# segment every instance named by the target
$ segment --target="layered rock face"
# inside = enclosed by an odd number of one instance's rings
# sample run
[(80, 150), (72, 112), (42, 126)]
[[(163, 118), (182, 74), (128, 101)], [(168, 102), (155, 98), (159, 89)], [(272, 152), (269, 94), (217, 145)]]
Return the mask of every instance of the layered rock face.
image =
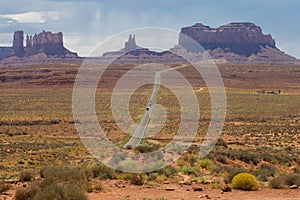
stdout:
[(61, 32), (57, 33), (45, 32), (44, 30), (43, 32), (38, 34), (32, 35), (27, 35), (26, 38), (26, 48), (25, 55), (28, 56), (39, 53), (39, 52), (43, 52), (47, 55), (64, 55), (66, 54), (66, 50), (63, 45), (63, 35)]
[(26, 46), (25, 48), (23, 43), (24, 39), (24, 35), (23, 31), (17, 31), (14, 33), (13, 40), (13, 54), (18, 57), (26, 57), (31, 56), (37, 54), (43, 53), (47, 56), (64, 57), (78, 57), (77, 53), (74, 53), (65, 48), (63, 44), (63, 35), (61, 32), (57, 33), (47, 32), (44, 31), (38, 34), (32, 35), (27, 35), (26, 38)]
[(12, 47), (0, 47), (0, 60), (4, 59), (11, 56), (12, 54), (13, 56), (13, 51)]
[(20, 57), (24, 57), (25, 53), (24, 49), (23, 40), (24, 40), (23, 31), (16, 31), (14, 32), (13, 41), (13, 52), (15, 56)]
[[(235, 53), (235, 54), (249, 56), (253, 54), (257, 54), (261, 49), (261, 47), (267, 47), (276, 48), (274, 40), (271, 35), (264, 35), (261, 28), (252, 23), (232, 23), (215, 28), (211, 28), (200, 23), (196, 23), (196, 24), (190, 27), (185, 27), (181, 29), (181, 33), (186, 35), (193, 39), (197, 42), (206, 50), (213, 50), (219, 48), (223, 49), (225, 51)], [(193, 52), (194, 51), (186, 39), (182, 34), (179, 38), (179, 45), (180, 45)]]

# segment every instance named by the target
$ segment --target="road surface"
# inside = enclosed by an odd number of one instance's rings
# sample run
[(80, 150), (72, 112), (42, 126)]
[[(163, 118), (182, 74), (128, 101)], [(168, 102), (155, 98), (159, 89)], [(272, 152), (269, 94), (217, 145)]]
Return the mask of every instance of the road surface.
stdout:
[(147, 105), (145, 109), (145, 111), (138, 125), (134, 131), (130, 140), (122, 147), (126, 149), (129, 148), (134, 148), (138, 146), (144, 137), (148, 125), (153, 111), (157, 94), (160, 81), (160, 72), (157, 72), (155, 76), (154, 87), (151, 96)]

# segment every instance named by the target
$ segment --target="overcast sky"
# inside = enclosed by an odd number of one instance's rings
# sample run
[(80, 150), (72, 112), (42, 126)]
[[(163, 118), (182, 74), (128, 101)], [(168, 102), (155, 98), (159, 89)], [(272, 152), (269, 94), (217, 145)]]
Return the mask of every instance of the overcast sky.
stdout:
[(12, 35), (14, 30), (24, 30), (25, 34), (31, 34), (38, 33), (44, 30), (55, 32), (63, 32), (65, 45), (68, 48), (79, 53), (82, 56), (86, 56), (97, 44), (111, 36), (130, 29), (146, 27), (158, 27), (167, 28), (179, 31), (181, 27), (192, 25), (199, 22), (212, 27), (217, 27), (232, 22), (252, 22), (262, 27), (264, 34), (271, 34), (276, 41), (277, 46), (282, 50), (289, 54), (300, 58), (300, 26), (299, 22), (300, 16), (300, 1), (292, 0), (203, 0), (153, 0), (149, 1), (137, 0), (68, 0), (0, 0), (0, 46), (10, 46), (12, 42)]

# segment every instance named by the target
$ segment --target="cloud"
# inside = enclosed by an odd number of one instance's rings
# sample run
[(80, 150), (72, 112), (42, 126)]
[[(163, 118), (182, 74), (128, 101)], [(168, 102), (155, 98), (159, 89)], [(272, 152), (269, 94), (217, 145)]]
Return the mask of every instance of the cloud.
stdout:
[(0, 19), (1, 18), (6, 20), (6, 23), (15, 23), (13, 22), (20, 23), (38, 23), (42, 24), (46, 22), (48, 20), (46, 19), (59, 20), (60, 16), (60, 13), (57, 11), (49, 11), (39, 12), (31, 11), (29, 12), (13, 14), (4, 14), (0, 15)]

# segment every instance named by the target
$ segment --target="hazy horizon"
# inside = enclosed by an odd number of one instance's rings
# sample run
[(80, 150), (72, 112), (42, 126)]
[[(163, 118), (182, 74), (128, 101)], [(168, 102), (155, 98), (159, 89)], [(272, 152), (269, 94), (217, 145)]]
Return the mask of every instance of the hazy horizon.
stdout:
[[(86, 56), (100, 43), (106, 39), (121, 32), (127, 31), (131, 29), (147, 27), (160, 27), (174, 30), (179, 32), (181, 27), (190, 26), (196, 23), (202, 23), (212, 27), (216, 27), (233, 22), (251, 22), (262, 27), (264, 34), (271, 34), (275, 40), (278, 48), (295, 57), (300, 58), (300, 50), (297, 44), (300, 43), (300, 27), (296, 25), (295, 21), (298, 17), (298, 11), (300, 7), (300, 2), (290, 1), (275, 1), (267, 0), (263, 2), (256, 0), (251, 1), (239, 0), (235, 0), (225, 3), (219, 0), (207, 1), (188, 0), (186, 1), (172, 0), (144, 2), (135, 0), (123, 1), (103, 1), (89, 0), (85, 1), (73, 0), (44, 0), (40, 1), (34, 0), (25, 0), (21, 2), (14, 0), (3, 0), (1, 4), (0, 19), (0, 46), (11, 46), (13, 33), (16, 30), (24, 30), (24, 34), (31, 34), (38, 33), (44, 30), (55, 32), (63, 32), (64, 36), (64, 45), (69, 49), (76, 52), (81, 56)], [(139, 45), (139, 38), (137, 34), (137, 42)]]

